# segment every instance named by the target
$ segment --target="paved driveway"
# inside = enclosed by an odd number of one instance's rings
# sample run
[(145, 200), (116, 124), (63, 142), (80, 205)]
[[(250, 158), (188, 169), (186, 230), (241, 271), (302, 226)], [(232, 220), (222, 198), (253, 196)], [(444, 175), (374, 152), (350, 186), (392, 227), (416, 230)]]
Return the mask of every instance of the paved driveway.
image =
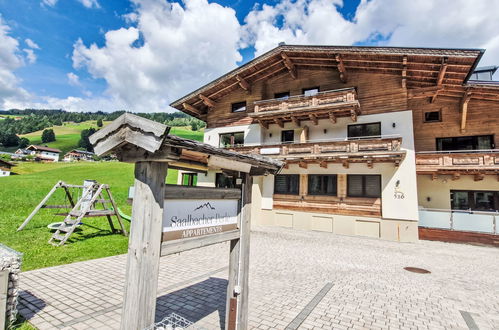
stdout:
[[(249, 327), (259, 329), (414, 329), (499, 329), (499, 249), (493, 248), (424, 241), (417, 243), (397, 243), (364, 238), (340, 236), (329, 233), (310, 232), (264, 227), (253, 231), (251, 244), (250, 295)], [(21, 314), (41, 329), (67, 328), (86, 329), (111, 329), (119, 327), (126, 257), (118, 256), (21, 273)], [(163, 258), (161, 262), (157, 309), (158, 320), (174, 312), (207, 329), (217, 329), (224, 325), (226, 283), (228, 259), (228, 244), (220, 244)], [(418, 267), (430, 270), (430, 274), (412, 273), (402, 269), (408, 266)]]

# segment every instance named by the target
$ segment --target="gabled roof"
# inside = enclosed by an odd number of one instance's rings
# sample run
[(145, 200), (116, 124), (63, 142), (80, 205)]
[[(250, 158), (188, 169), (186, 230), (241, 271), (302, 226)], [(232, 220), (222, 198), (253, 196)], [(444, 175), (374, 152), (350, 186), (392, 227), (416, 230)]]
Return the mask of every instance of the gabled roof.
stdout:
[(0, 160), (0, 166), (4, 166), (10, 168), (14, 166), (15, 166), (15, 165), (9, 162), (5, 161), (1, 159)]
[(27, 150), (30, 150), (43, 151), (57, 153), (61, 153), (62, 151), (58, 149), (46, 147), (47, 146), (30, 145), (31, 146), (27, 147)]
[(83, 150), (74, 149), (65, 154), (76, 153), (88, 155), (90, 156), (95, 155), (94, 153), (89, 151)]
[(399, 75), (406, 71), (407, 88), (415, 88), (431, 86), (435, 85), (439, 78), (439, 73), (444, 62), (446, 67), (445, 76), (442, 82), (443, 86), (463, 86), (473, 71), (484, 52), (483, 49), (420, 48), (406, 47), (335, 46), (317, 46), (281, 45), (277, 47), (173, 102), (171, 106), (196, 117), (203, 119), (207, 112), (209, 103), (214, 102), (235, 90), (240, 89), (248, 90), (253, 83), (284, 73), (296, 74), (296, 68), (320, 69), (355, 71), (372, 72)]

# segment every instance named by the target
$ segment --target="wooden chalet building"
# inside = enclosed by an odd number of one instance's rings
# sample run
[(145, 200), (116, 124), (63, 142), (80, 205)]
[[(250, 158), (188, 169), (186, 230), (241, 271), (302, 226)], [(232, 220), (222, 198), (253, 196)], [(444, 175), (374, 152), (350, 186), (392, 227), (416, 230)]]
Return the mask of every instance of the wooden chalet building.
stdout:
[[(278, 175), (262, 176), (255, 180), (253, 191), (253, 223), (403, 241), (416, 241), (418, 237), (418, 221), (432, 212), (449, 216), (450, 227), (427, 225), (431, 227), (452, 229), (453, 209), (495, 211), (499, 210), (499, 155), (496, 145), (499, 133), (499, 83), (469, 80), (484, 51), (479, 49), (453, 49), (343, 46), (303, 46), (281, 45), (172, 103), (173, 107), (207, 122), (204, 142), (244, 153), (262, 154), (282, 160), (287, 164)], [(197, 175), (197, 185), (231, 186), (234, 179), (221, 173), (209, 172)], [(499, 220), (492, 214), (492, 222)]]
[(0, 177), (10, 176), (11, 172), (11, 168), (15, 165), (11, 163), (4, 160), (0, 159)]

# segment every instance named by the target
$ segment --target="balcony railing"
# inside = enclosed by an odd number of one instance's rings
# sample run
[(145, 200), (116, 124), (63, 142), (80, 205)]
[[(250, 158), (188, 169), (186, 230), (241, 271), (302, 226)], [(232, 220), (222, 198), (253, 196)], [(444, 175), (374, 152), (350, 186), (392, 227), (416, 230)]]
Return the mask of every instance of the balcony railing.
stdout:
[(302, 143), (278, 143), (240, 146), (229, 147), (229, 149), (245, 154), (259, 154), (288, 160), (317, 159), (322, 160), (326, 159), (333, 160), (348, 160), (352, 158), (357, 158), (364, 161), (388, 161), (399, 162), (405, 156), (405, 151), (401, 151), (401, 145), (402, 139), (400, 136), (392, 135), (391, 136), (365, 137), (367, 138), (349, 140), (341, 139), (319, 140), (312, 140)]
[(456, 172), (486, 172), (499, 173), (499, 149), (491, 149), (489, 150), (467, 150), (445, 151), (428, 151), (416, 153), (416, 162), (417, 170), (419, 173), (430, 172), (441, 172), (442, 174)]
[(304, 96), (306, 95), (293, 96), (285, 98), (254, 101), (254, 112), (249, 114), (252, 117), (257, 120), (265, 127), (273, 123), (279, 124), (282, 128), (282, 123), (288, 121), (293, 121), (299, 125), (300, 121), (311, 120), (316, 124), (318, 119), (328, 119), (336, 123), (336, 117), (351, 117), (355, 122), (360, 111), (360, 107), (355, 88), (347, 88), (320, 92), (314, 95)]
[(301, 110), (308, 108), (326, 107), (332, 105), (344, 104), (350, 102), (355, 102), (357, 99), (357, 94), (355, 88), (347, 88), (343, 89), (320, 92), (314, 95), (308, 96), (303, 95), (293, 96), (285, 98), (262, 100), (253, 102), (255, 106), (254, 109), (255, 113), (267, 111), (286, 110)]

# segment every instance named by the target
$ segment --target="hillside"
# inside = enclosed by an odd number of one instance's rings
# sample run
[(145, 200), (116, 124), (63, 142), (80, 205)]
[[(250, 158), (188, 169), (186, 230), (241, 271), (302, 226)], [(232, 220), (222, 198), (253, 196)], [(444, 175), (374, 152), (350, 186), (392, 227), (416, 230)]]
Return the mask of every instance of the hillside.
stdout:
[[(45, 144), (50, 147), (59, 149), (63, 151), (63, 154), (73, 149), (78, 148), (78, 142), (80, 138), (81, 131), (92, 127), (97, 128), (96, 120), (88, 121), (80, 123), (70, 123), (72, 122), (65, 123), (61, 126), (57, 126), (49, 127), (54, 130), (56, 137), (56, 141), (47, 143)], [(171, 134), (195, 140), (202, 141), (203, 139), (203, 131), (194, 131), (190, 130), (190, 127), (172, 127), (170, 133)], [(19, 136), (29, 138), (31, 144), (42, 144), (41, 138), (43, 130), (38, 131), (22, 135)], [(15, 151), (17, 147), (0, 149), (0, 151), (7, 151), (11, 152)], [(104, 126), (111, 122), (109, 121), (103, 122)]]
[[(47, 143), (45, 144), (50, 147), (59, 149), (63, 151), (63, 154), (69, 151), (78, 147), (78, 142), (80, 138), (81, 131), (92, 127), (97, 128), (96, 120), (91, 121), (87, 121), (80, 123), (73, 123), (69, 122), (65, 123), (61, 126), (54, 126), (49, 128), (53, 129), (56, 136), (56, 141)], [(38, 145), (42, 144), (41, 138), (43, 130), (38, 131), (22, 135), (19, 137), (25, 137), (29, 139), (31, 144), (35, 144)], [(103, 122), (104, 126), (110, 122)]]

